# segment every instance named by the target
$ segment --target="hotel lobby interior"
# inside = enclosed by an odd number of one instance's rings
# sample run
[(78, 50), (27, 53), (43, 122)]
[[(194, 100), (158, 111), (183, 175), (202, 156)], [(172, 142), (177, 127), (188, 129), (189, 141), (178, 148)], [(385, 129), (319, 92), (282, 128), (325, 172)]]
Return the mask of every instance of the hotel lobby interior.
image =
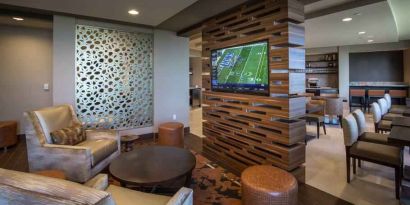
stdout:
[(0, 0), (0, 93), (0, 172), (0, 205), (214, 205), (410, 205), (410, 0), (126, 0), (120, 1), (98, 0), (37, 0)]

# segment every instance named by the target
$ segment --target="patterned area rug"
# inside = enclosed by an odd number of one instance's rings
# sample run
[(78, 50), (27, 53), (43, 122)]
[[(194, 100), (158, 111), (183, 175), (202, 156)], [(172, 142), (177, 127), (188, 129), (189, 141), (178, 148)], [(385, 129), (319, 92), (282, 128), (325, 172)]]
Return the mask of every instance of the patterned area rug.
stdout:
[(240, 204), (240, 192), (241, 188), (239, 182), (240, 178), (224, 169), (216, 164), (212, 162), (200, 154), (197, 153), (195, 154), (197, 161), (196, 167), (193, 172), (193, 182), (191, 186), (194, 191), (194, 204), (229, 205), (233, 205)]
[[(192, 178), (191, 187), (194, 191), (194, 205), (241, 205), (240, 201), (241, 197), (240, 193), (241, 189), (240, 182), (240, 177), (237, 176), (229, 172), (215, 163), (211, 161), (195, 151), (190, 151), (196, 156), (196, 166), (192, 174)], [(148, 142), (135, 143), (135, 148), (145, 146), (151, 146), (156, 144), (150, 141)], [(155, 192), (156, 194), (172, 195), (167, 189), (158, 188)], [(119, 183), (110, 177), (110, 183), (119, 186)], [(150, 188), (143, 190), (140, 188), (135, 188), (141, 191), (150, 192)], [(171, 184), (170, 187), (176, 184), (181, 184), (182, 181)]]

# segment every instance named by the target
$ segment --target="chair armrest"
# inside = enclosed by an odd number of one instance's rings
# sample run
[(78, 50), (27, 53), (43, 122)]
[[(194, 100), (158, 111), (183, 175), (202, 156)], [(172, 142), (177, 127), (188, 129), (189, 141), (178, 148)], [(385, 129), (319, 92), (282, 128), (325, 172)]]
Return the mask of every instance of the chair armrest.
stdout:
[(93, 129), (87, 129), (89, 130), (85, 130), (86, 138), (89, 140), (109, 139), (114, 140), (119, 140), (119, 131), (115, 130), (94, 129)]
[(93, 178), (85, 183), (84, 185), (98, 190), (105, 191), (108, 187), (108, 175), (106, 174), (99, 174)]
[(68, 149), (77, 150), (81, 151), (82, 150), (86, 152), (89, 151), (91, 153), (89, 148), (80, 146), (63, 145), (53, 144), (44, 144), (43, 147), (47, 148), (64, 149)]
[(193, 203), (193, 190), (189, 188), (183, 187), (167, 202), (167, 204), (165, 205), (192, 205)]

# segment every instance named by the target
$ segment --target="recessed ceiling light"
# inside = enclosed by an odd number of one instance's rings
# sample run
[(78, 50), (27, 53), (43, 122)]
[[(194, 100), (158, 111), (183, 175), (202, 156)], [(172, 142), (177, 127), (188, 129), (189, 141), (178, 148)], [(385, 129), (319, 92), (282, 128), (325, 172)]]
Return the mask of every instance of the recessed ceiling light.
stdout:
[(366, 33), (365, 31), (361, 31), (357, 33), (360, 35), (362, 35)]
[(11, 18), (17, 21), (23, 21), (24, 19), (20, 17), (13, 17)]
[(131, 15), (138, 15), (139, 13), (137, 10), (133, 9), (131, 10), (130, 10), (127, 12)]
[(371, 43), (375, 41), (371, 39), (370, 39), (366, 42)]
[(347, 17), (342, 19), (343, 22), (347, 22), (352, 21), (352, 18), (351, 17)]

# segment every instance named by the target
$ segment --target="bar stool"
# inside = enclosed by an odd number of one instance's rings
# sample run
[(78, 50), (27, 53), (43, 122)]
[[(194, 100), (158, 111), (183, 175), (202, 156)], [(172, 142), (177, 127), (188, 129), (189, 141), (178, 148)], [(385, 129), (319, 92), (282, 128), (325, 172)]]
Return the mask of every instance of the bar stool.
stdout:
[[(350, 89), (349, 104), (350, 112), (352, 112), (352, 107), (360, 107), (365, 113), (366, 111), (366, 90), (364, 89)], [(353, 103), (353, 100), (354, 98), (359, 99), (359, 103)]]
[(390, 90), (389, 93), (392, 99), (393, 98), (399, 99), (399, 103), (400, 105), (405, 104), (405, 101), (407, 97), (407, 90)]
[[(385, 90), (371, 89), (369, 89), (367, 94), (368, 94), (367, 100), (366, 104), (367, 102), (366, 108), (367, 106), (369, 113), (370, 111), (370, 107), (372, 103), (376, 101), (379, 98), (383, 98), (385, 93)], [(375, 99), (376, 97), (376, 100)]]

